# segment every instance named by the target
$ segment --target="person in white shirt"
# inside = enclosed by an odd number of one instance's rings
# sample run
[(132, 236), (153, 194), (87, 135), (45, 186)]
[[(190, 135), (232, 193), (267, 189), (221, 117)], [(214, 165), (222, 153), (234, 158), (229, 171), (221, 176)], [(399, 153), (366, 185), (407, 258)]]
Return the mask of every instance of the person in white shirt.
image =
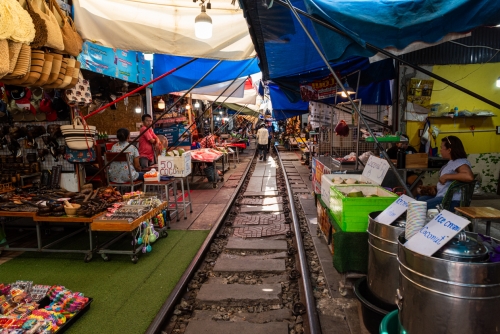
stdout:
[(265, 159), (263, 160), (266, 161), (267, 155), (267, 149), (269, 133), (265, 126), (265, 124), (262, 124), (257, 132), (257, 139), (259, 155), (259, 160)]

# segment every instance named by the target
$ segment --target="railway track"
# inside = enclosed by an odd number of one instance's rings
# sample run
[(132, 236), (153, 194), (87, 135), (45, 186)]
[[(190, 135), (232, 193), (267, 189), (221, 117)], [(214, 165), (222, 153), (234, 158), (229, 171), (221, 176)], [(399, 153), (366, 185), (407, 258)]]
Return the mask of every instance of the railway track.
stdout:
[(308, 268), (308, 257), (314, 256), (309, 248), (307, 257), (302, 236), (310, 237), (307, 225), (302, 225), (296, 210), (297, 205), (278, 155), (274, 155), (265, 161), (259, 161), (256, 156), (248, 166), (238, 190), (228, 204), (225, 215), (219, 218), (204, 244), (172, 293), (145, 333), (178, 333), (183, 334), (206, 333), (288, 333), (321, 333)]

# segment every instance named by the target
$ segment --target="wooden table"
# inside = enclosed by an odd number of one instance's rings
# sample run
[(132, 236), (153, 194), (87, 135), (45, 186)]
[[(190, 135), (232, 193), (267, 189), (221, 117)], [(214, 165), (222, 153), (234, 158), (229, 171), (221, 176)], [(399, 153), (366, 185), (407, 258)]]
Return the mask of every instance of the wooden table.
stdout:
[(491, 221), (500, 220), (500, 210), (490, 207), (456, 207), (455, 211), (471, 219), (473, 223), (473, 228), (475, 233), (479, 232), (478, 231), (477, 226), (479, 220), (486, 220), (486, 235), (490, 236), (490, 231)]

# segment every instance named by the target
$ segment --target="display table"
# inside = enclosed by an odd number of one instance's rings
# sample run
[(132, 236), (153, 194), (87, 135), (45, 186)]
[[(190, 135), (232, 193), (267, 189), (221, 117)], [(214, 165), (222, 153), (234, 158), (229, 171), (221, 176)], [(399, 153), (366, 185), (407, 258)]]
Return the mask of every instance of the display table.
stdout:
[[(205, 161), (201, 161), (193, 159), (191, 160), (193, 165), (193, 167), (191, 177), (191, 181), (193, 181), (195, 175), (198, 176), (206, 176), (202, 170), (201, 167), (202, 164), (213, 164), (214, 167), (213, 172), (213, 177), (214, 181), (212, 183), (214, 188), (218, 187), (217, 186), (217, 181), (216, 181), (218, 178), (216, 165), (219, 161), (222, 165), (222, 173), (224, 174), (225, 171), (224, 154), (221, 154), (218, 158), (210, 162)], [(224, 182), (224, 178), (221, 176), (219, 180), (220, 182)]]
[[(177, 221), (180, 221), (180, 209), (179, 211), (177, 200), (174, 201), (175, 209), (171, 208), (169, 204), (169, 189), (171, 186), (174, 197), (176, 197), (177, 191), (177, 183), (181, 182), (179, 178), (173, 178), (166, 181), (150, 181), (144, 182), (143, 188), (145, 193), (152, 191), (160, 195), (160, 197), (163, 201), (167, 202), (168, 210), (173, 218), (174, 213), (177, 217)], [(163, 195), (162, 188), (164, 191), (165, 197), (161, 196)], [(168, 228), (170, 228), (170, 221), (168, 224)]]
[(478, 220), (486, 220), (486, 230), (485, 235), (490, 236), (491, 221), (500, 221), (500, 210), (490, 207), (456, 207), (455, 211), (471, 219), (473, 223), (473, 227), (474, 231), (472, 232), (478, 233)]
[[(103, 244), (99, 246), (98, 235), (96, 233), (96, 253), (101, 255), (101, 256), (105, 261), (109, 260), (108, 254), (112, 254), (131, 255), (131, 261), (135, 264), (139, 260), (137, 255), (141, 252), (141, 248), (136, 241), (136, 231), (142, 222), (149, 220), (157, 215), (162, 211), (168, 209), (168, 202), (164, 202), (158, 207), (153, 209), (131, 222), (118, 220), (102, 220), (102, 213), (91, 225), (91, 231), (100, 232), (122, 232), (119, 234), (114, 236)], [(126, 236), (131, 236), (131, 249), (110, 249), (111, 246)], [(160, 237), (168, 237), (167, 226), (164, 227), (156, 229), (160, 233)]]
[[(0, 246), (0, 250), (38, 252), (65, 253), (80, 253), (85, 254), (84, 259), (87, 262), (92, 259), (92, 254), (94, 250), (92, 236), (92, 232), (89, 226), (98, 215), (89, 218), (85, 217), (73, 217), (63, 216), (59, 217), (43, 216), (39, 216), (34, 212), (20, 212), (0, 211), (0, 217), (31, 218), (35, 226), (37, 245), (36, 247), (14, 247), (8, 244), (13, 243), (27, 236), (25, 235), (21, 236), (15, 239), (11, 240), (7, 237), (7, 246)], [(43, 246), (41, 225), (45, 223), (70, 224), (79, 224), (84, 226), (74, 231), (55, 240), (46, 245)], [(89, 248), (85, 249), (52, 249), (51, 247), (67, 239), (87, 230), (89, 232)]]

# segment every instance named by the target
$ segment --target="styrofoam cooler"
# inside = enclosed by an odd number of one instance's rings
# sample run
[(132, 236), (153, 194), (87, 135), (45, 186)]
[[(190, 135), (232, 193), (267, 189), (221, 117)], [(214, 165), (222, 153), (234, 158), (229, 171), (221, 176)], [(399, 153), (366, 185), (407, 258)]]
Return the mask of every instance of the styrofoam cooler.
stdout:
[(182, 156), (177, 156), (173, 157), (169, 156), (158, 156), (158, 179), (162, 176), (185, 177), (191, 174), (191, 152), (184, 152)]

